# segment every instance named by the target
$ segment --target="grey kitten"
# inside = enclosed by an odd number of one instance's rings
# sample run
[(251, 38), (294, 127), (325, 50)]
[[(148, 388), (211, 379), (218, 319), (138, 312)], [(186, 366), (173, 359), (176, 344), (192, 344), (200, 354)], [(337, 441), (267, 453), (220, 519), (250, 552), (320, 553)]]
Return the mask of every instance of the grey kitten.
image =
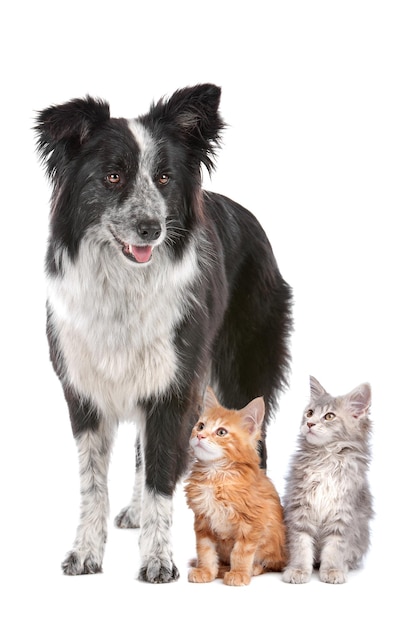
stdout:
[(304, 583), (309, 581), (314, 567), (319, 567), (319, 580), (329, 583), (346, 583), (348, 570), (358, 567), (369, 546), (370, 536), (369, 524), (373, 515), (372, 500), (367, 475), (370, 458), (369, 438), (371, 427), (369, 412), (371, 401), (371, 389), (368, 383), (362, 384), (344, 396), (334, 397), (327, 393), (315, 378), (310, 377), (311, 398), (303, 417), (298, 443), (298, 449), (291, 461), (286, 486), (284, 509), (288, 539), (289, 563), (283, 574), (283, 581), (290, 583)]

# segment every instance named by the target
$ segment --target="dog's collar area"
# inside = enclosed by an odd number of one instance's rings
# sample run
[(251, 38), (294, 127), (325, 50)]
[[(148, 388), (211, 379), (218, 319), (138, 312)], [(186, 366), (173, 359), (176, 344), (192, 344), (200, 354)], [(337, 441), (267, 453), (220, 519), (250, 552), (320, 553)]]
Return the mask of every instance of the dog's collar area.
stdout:
[(121, 239), (110, 229), (111, 234), (117, 242), (121, 246), (122, 252), (127, 259), (133, 262), (141, 264), (147, 263), (150, 261), (152, 256), (153, 246), (147, 245), (138, 246), (125, 242)]

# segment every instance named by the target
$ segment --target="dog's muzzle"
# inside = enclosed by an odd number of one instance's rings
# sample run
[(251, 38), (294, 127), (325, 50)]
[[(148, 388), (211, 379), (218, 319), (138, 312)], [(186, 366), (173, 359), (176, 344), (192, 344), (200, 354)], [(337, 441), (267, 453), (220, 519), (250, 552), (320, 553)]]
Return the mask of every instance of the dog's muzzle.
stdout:
[(129, 243), (120, 238), (111, 228), (111, 233), (116, 241), (122, 247), (122, 252), (127, 259), (136, 263), (145, 264), (151, 261), (153, 249), (162, 236), (162, 229), (160, 223), (155, 221), (142, 221), (137, 226), (137, 231), (139, 238), (144, 243), (136, 244)]

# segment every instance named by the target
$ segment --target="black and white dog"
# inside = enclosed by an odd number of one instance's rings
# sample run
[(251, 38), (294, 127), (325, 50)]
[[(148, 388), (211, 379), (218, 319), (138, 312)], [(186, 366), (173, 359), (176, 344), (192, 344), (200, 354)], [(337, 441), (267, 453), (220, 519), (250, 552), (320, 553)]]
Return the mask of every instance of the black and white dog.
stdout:
[[(53, 185), (46, 269), (48, 290), (47, 331), (52, 362), (63, 387), (80, 460), (81, 510), (74, 546), (63, 562), (63, 572), (72, 575), (101, 572), (109, 508), (107, 478), (111, 448), (119, 420), (132, 420), (137, 426), (136, 477), (132, 502), (115, 519), (119, 527), (140, 527), (140, 579), (154, 583), (174, 581), (179, 575), (173, 560), (170, 537), (173, 491), (187, 468), (189, 437), (193, 423), (197, 421), (206, 384), (211, 383), (224, 406), (240, 409), (256, 396), (264, 396), (268, 415), (275, 408), (277, 395), (285, 385), (289, 362), (288, 340), (291, 329), (291, 290), (281, 276), (264, 231), (251, 213), (223, 196), (201, 190), (201, 165), (211, 171), (223, 124), (218, 112), (221, 89), (209, 83), (183, 89), (151, 106), (149, 113), (132, 120), (112, 118), (106, 102), (88, 97), (45, 109), (36, 117), (37, 147)], [(265, 447), (260, 443), (261, 464), (266, 465)]]

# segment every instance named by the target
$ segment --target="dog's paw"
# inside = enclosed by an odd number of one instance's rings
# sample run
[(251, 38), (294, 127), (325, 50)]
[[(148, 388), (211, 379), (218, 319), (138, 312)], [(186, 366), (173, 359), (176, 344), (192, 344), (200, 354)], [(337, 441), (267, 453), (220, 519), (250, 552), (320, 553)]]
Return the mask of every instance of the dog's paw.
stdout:
[(162, 560), (156, 557), (155, 558), (151, 558), (141, 567), (138, 578), (139, 580), (156, 584), (173, 582), (179, 578), (179, 571), (173, 562), (162, 561)]
[(285, 569), (282, 575), (282, 580), (287, 583), (297, 584), (301, 584), (306, 583), (310, 580), (311, 572), (305, 569), (289, 567)]
[(114, 522), (116, 527), (124, 529), (132, 529), (140, 527), (140, 513), (130, 506), (126, 506), (128, 507), (123, 508), (120, 512), (115, 518)]
[(70, 551), (62, 563), (63, 574), (73, 576), (80, 575), (102, 573), (102, 563), (91, 553), (86, 553), (81, 556), (77, 551)]
[(320, 569), (319, 573), (319, 577), (322, 582), (333, 584), (342, 584), (347, 582), (347, 577), (344, 571), (336, 568), (329, 568), (327, 569)]

